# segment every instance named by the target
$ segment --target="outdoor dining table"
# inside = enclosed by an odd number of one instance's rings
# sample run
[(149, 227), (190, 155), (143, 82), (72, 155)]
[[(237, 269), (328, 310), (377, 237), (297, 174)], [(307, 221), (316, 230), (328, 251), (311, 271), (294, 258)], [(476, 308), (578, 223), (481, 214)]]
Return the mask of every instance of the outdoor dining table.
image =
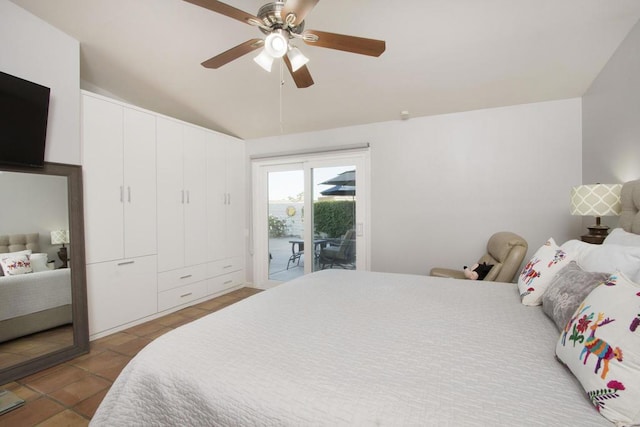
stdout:
[[(292, 254), (289, 259), (287, 265), (287, 271), (292, 263), (296, 263), (297, 266), (299, 266), (301, 256), (304, 254), (304, 239), (293, 239), (288, 242), (292, 244)], [(316, 258), (319, 254), (319, 250), (325, 247), (328, 241), (327, 239), (314, 239), (313, 243), (314, 243), (315, 254)]]

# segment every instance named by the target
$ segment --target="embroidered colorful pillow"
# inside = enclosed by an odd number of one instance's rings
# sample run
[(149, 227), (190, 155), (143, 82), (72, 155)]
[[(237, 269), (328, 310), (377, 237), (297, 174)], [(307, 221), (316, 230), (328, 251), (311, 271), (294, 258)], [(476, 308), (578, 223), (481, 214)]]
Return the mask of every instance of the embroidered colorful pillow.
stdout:
[(555, 243), (554, 238), (549, 238), (547, 242), (540, 248), (536, 252), (532, 258), (526, 264), (520, 274), (518, 280), (518, 287), (522, 304), (531, 306), (540, 305), (542, 302), (542, 295), (558, 271), (568, 264), (573, 257)]
[[(0, 253), (0, 259), (14, 256), (23, 255), (28, 255), (32, 254), (32, 250), (28, 249), (26, 250), (19, 251), (15, 252), (5, 253)], [(1, 264), (0, 265), (0, 276), (4, 276), (4, 271)]]
[(30, 273), (33, 271), (31, 265), (28, 255), (24, 254), (25, 255), (18, 255), (12, 256), (0, 257), (0, 265), (5, 275), (9, 276), (12, 275), (16, 275)]
[(571, 261), (555, 275), (548, 287), (543, 294), (542, 301), (543, 311), (555, 322), (558, 329), (562, 331), (577, 308), (594, 288), (605, 281), (611, 273), (587, 272), (580, 268), (575, 261)]
[(592, 403), (603, 416), (619, 425), (640, 424), (640, 286), (632, 282), (622, 273), (616, 272), (607, 279), (605, 283), (595, 288), (578, 308), (565, 327), (556, 346), (556, 355), (571, 371), (581, 383)]

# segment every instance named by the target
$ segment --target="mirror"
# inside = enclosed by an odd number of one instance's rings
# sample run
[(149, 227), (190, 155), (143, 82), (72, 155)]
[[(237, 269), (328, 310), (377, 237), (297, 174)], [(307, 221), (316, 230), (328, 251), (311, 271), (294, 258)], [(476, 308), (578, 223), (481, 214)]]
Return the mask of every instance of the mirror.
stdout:
[[(0, 186), (7, 196), (2, 203), (2, 223), (0, 227), (0, 235), (8, 235), (38, 233), (40, 252), (47, 254), (44, 270), (41, 266), (36, 267), (35, 259), (30, 260), (35, 273), (0, 277), (0, 299), (11, 298), (21, 301), (11, 305), (11, 309), (16, 311), (16, 317), (0, 314), (0, 352), (0, 385), (61, 363), (89, 351), (89, 339), (87, 313), (82, 184), (82, 166), (46, 163), (43, 169), (37, 169), (0, 166)], [(45, 309), (37, 308), (34, 313), (30, 313), (29, 304), (38, 304), (44, 300), (37, 296), (32, 302), (24, 299), (15, 287), (6, 286), (3, 290), (13, 289), (12, 294), (2, 296), (4, 279), (7, 286), (14, 279), (31, 286), (34, 277), (43, 282), (67, 291), (66, 302), (52, 304)], [(1, 339), (3, 323), (8, 334), (19, 334), (15, 337)], [(68, 238), (63, 232), (63, 237), (50, 234), (59, 230), (68, 231)], [(52, 298), (54, 294), (51, 289), (45, 289), (48, 298)], [(65, 323), (51, 328), (48, 322)], [(64, 241), (68, 241), (68, 247), (61, 251)], [(26, 311), (20, 311), (19, 305), (27, 306)], [(23, 327), (27, 334), (20, 337)], [(68, 320), (56, 321), (51, 318), (60, 318)], [(68, 269), (63, 267), (66, 257)], [(69, 290), (71, 305), (68, 305)], [(30, 220), (38, 224), (29, 224)], [(35, 325), (31, 330), (29, 324)]]

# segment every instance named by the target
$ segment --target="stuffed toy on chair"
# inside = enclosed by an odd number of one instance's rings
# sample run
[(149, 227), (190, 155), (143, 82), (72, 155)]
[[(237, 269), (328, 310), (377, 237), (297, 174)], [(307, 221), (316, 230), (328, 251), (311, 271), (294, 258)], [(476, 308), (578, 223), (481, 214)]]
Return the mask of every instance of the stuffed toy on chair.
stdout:
[(481, 264), (477, 264), (477, 263), (470, 268), (464, 265), (464, 274), (467, 279), (474, 280), (483, 280), (487, 275), (493, 266), (494, 265), (487, 265), (485, 261)]

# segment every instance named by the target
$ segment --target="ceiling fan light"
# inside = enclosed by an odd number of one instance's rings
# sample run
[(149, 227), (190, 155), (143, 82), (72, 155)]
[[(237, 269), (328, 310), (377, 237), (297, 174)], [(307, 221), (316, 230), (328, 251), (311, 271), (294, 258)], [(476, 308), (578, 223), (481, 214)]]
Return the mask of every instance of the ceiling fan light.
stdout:
[(265, 70), (270, 73), (274, 59), (264, 48), (259, 55), (254, 58), (254, 61), (259, 65)]
[(287, 52), (288, 48), (288, 38), (283, 34), (283, 30), (277, 30), (269, 34), (265, 39), (265, 50), (274, 58), (281, 58)]
[(294, 47), (289, 50), (287, 55), (290, 61), (291, 65), (292, 71), (295, 72), (310, 61), (298, 48)]

